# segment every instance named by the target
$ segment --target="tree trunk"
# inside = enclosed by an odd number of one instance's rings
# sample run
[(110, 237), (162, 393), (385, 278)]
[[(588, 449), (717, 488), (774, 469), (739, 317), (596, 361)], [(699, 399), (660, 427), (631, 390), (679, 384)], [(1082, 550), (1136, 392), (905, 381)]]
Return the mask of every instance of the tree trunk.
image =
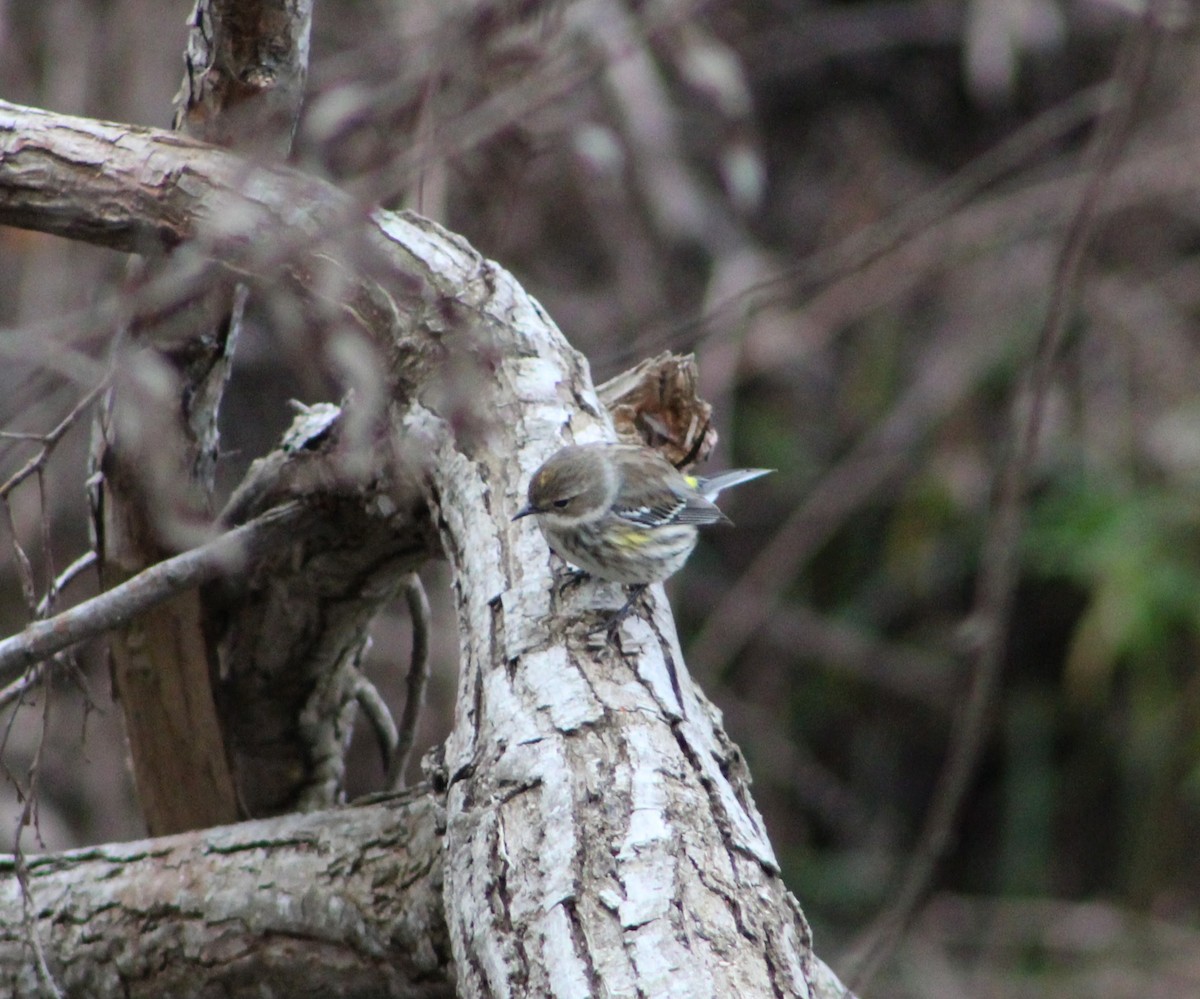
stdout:
[[(189, 545), (210, 520), (214, 476), (219, 447), (218, 415), (246, 305), (247, 288), (229, 279), (209, 283), (161, 315), (145, 315), (129, 325), (115, 343), (113, 384), (98, 422), (92, 482), (95, 533), (104, 585), (109, 588)], [(261, 767), (236, 765), (256, 755), (236, 752), (225, 730), (243, 719), (221, 719), (212, 679), (211, 619), (198, 591), (186, 592), (115, 630), (110, 639), (114, 688), (123, 709), (134, 776), (144, 819), (151, 834), (180, 832), (265, 813)], [(185, 134), (269, 160), (286, 157), (302, 103), (312, 14), (312, 0), (198, 0), (191, 16), (184, 78), (177, 100), (175, 127)], [(155, 255), (141, 263), (139, 281), (150, 280), (163, 264)], [(353, 670), (358, 655), (351, 649), (341, 665), (342, 674)], [(332, 793), (318, 803), (328, 805), (337, 799)]]
[[(530, 473), (563, 442), (610, 439), (612, 426), (592, 387), (586, 363), (511, 276), (450, 233), (414, 215), (377, 212), (364, 221), (344, 196), (317, 181), (280, 169), (252, 168), (230, 155), (167, 134), (60, 117), (0, 103), (0, 220), (128, 249), (142, 240), (196, 241), (212, 259), (252, 284), (286, 289), (353, 349), (369, 350), (382, 385), (366, 384), (344, 408), (328, 450), (285, 449), (267, 461), (256, 503), (287, 497), (309, 504), (319, 526), (288, 540), (291, 552), (337, 540), (360, 554), (390, 537), (389, 572), (442, 550), (453, 568), (462, 659), (454, 728), (432, 773), (445, 801), (444, 902), (460, 996), (803, 996), (827, 993), (837, 982), (812, 954), (807, 924), (784, 882), (750, 795), (746, 765), (721, 728), (718, 712), (690, 684), (662, 589), (652, 589), (651, 611), (626, 623), (617, 650), (592, 633), (623, 595), (612, 585), (592, 583), (560, 595), (547, 548), (535, 528), (510, 522)], [(223, 614), (261, 613), (252, 594), (271, 574), (251, 572), (223, 595)], [(258, 633), (258, 648), (286, 638), (288, 621), (266, 616), (279, 635)], [(322, 586), (319, 563), (305, 576), (314, 601)], [(682, 677), (683, 705), (672, 694), (668, 665)], [(244, 877), (247, 895), (259, 884), (251, 869)]]

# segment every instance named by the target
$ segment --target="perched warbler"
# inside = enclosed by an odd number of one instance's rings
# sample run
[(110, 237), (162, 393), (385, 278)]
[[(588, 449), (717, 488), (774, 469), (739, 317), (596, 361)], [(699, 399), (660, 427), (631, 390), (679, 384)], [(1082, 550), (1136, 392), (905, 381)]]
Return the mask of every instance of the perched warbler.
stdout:
[(533, 476), (528, 487), (527, 503), (512, 520), (534, 515), (551, 550), (592, 576), (632, 586), (629, 598), (609, 624), (609, 637), (614, 638), (616, 629), (648, 584), (664, 580), (681, 568), (696, 545), (699, 525), (730, 521), (713, 502), (722, 490), (765, 475), (769, 469), (738, 469), (705, 479), (683, 474), (654, 449), (622, 444), (590, 444), (564, 447), (548, 459)]

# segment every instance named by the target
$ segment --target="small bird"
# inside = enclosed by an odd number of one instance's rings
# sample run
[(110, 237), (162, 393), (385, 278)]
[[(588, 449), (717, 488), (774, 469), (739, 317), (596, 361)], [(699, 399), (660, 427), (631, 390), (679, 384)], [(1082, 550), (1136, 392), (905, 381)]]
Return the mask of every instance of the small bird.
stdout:
[(528, 486), (527, 503), (512, 520), (534, 515), (550, 549), (591, 576), (631, 586), (629, 598), (607, 626), (610, 640), (615, 640), (618, 626), (649, 584), (664, 580), (681, 568), (696, 545), (699, 525), (731, 521), (713, 502), (721, 491), (769, 473), (769, 469), (738, 469), (705, 479), (681, 473), (657, 451), (643, 446), (620, 444), (589, 444), (563, 447), (536, 471)]

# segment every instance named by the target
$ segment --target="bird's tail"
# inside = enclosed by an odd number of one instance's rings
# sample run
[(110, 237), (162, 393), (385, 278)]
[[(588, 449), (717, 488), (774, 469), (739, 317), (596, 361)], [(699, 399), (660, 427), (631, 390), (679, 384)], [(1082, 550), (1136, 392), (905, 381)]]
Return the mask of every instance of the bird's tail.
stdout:
[(707, 479), (701, 478), (697, 480), (697, 490), (707, 499), (712, 501), (724, 490), (771, 473), (774, 469), (738, 469), (729, 471)]

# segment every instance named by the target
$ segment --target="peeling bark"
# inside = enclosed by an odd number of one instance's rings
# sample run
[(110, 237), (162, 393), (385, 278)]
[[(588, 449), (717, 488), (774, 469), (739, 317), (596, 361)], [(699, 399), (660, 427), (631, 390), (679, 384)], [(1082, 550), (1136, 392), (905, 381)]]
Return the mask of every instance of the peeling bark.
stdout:
[[(315, 316), (336, 318), (375, 350), (386, 381), (386, 400), (345, 407), (348, 421), (386, 430), (387, 447), (370, 488), (334, 474), (335, 494), (399, 531), (426, 522), (453, 569), (462, 657), (454, 727), (434, 776), (446, 795), (444, 903), (461, 996), (804, 996), (822, 994), (828, 973), (812, 953), (808, 926), (785, 885), (749, 791), (749, 775), (712, 705), (690, 684), (661, 587), (652, 588), (649, 614), (626, 621), (618, 650), (592, 634), (623, 596), (616, 586), (593, 582), (564, 593), (555, 585), (554, 562), (535, 527), (511, 521), (531, 472), (562, 443), (610, 439), (613, 430), (592, 386), (586, 363), (511, 276), (450, 233), (414, 215), (376, 212), (365, 218), (327, 185), (279, 169), (250, 168), (229, 155), (154, 133), (61, 119), (0, 104), (0, 219), (122, 244), (149, 233), (187, 241), (248, 280), (282, 282), (303, 297)], [(366, 499), (416, 484), (429, 506), (372, 513)], [(85, 182), (83, 164), (105, 199), (70, 197)], [(686, 711), (672, 693), (668, 662), (680, 675)], [(263, 238), (266, 232), (285, 233), (283, 248)], [(320, 510), (321, 476), (309, 497)], [(321, 238), (340, 219), (337, 242)], [(55, 205), (40, 212), (30, 206), (43, 197)], [(305, 459), (280, 456), (281, 469)]]
[(176, 102), (176, 128), (188, 135), (250, 155), (282, 160), (288, 154), (304, 97), (312, 16), (313, 0), (198, 0), (189, 20), (191, 26), (185, 58), (186, 71)]
[[(441, 846), (434, 800), (424, 793), (415, 799), (278, 819), (27, 859), (31, 892), (36, 902), (35, 923), (56, 981), (69, 995), (95, 999), (259, 997), (268, 983), (273, 994), (294, 997), (453, 997), (453, 973), (441, 903)], [(42, 997), (21, 922), (21, 902), (11, 863), (0, 858), (0, 992), (15, 999)]]

